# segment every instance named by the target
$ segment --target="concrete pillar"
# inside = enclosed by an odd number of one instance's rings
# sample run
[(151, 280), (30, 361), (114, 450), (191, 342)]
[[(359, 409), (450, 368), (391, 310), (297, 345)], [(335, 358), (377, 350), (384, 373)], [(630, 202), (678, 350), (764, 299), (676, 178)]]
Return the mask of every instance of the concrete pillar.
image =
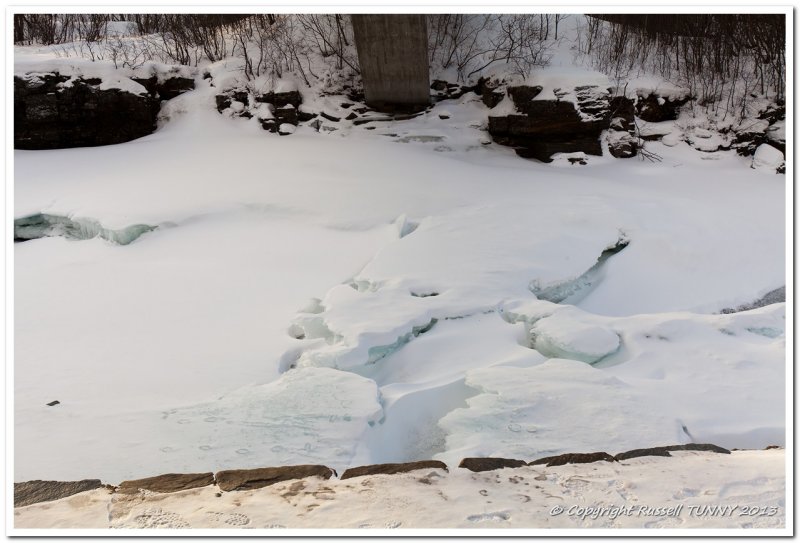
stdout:
[(402, 14), (387, 14), (385, 15), (351, 15), (353, 28), (367, 104), (376, 109), (382, 110), (407, 109), (421, 109), (428, 105), (430, 98), (428, 58), (428, 45), (426, 19), (424, 15)]

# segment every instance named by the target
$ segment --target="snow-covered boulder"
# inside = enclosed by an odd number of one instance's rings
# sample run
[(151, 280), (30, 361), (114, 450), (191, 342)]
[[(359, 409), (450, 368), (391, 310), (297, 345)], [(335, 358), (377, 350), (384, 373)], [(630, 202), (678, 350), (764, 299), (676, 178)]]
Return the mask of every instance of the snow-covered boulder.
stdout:
[(785, 167), (785, 160), (782, 152), (769, 144), (762, 144), (757, 148), (753, 157), (752, 166), (753, 169), (771, 172), (781, 172)]

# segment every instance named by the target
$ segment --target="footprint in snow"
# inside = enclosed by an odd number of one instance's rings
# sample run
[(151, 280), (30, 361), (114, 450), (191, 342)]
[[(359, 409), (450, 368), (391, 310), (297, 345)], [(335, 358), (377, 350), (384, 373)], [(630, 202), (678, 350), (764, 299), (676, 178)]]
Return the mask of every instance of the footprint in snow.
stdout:
[(492, 513), (488, 513), (471, 515), (467, 517), (467, 520), (471, 522), (479, 522), (490, 521), (494, 522), (507, 521), (510, 519), (510, 515), (506, 512), (494, 512)]

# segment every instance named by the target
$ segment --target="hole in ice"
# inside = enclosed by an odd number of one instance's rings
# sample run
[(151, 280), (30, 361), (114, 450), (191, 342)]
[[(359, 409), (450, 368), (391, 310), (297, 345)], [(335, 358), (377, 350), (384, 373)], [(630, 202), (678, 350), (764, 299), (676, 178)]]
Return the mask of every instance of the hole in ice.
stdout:
[(421, 298), (432, 297), (439, 296), (438, 292), (433, 291), (431, 292), (426, 292), (428, 293), (423, 292), (419, 293), (415, 292), (410, 292), (411, 296)]
[(71, 218), (63, 216), (40, 213), (16, 219), (14, 223), (14, 243), (47, 237), (55, 237), (59, 236), (74, 240), (86, 240), (98, 237), (119, 245), (126, 245), (133, 242), (145, 233), (155, 230), (156, 226), (137, 224), (118, 229), (111, 229), (103, 227), (98, 221), (84, 218)]
[(620, 237), (615, 244), (606, 248), (601, 254), (594, 265), (576, 279), (565, 281), (552, 286), (542, 288), (537, 280), (532, 280), (528, 289), (540, 299), (555, 303), (576, 304), (584, 298), (596, 287), (598, 282), (602, 277), (602, 268), (606, 261), (626, 248), (630, 242), (622, 231)]
[(401, 214), (394, 222), (394, 223), (398, 231), (398, 234), (401, 239), (410, 234), (414, 232), (419, 226), (419, 222), (411, 220), (404, 214)]

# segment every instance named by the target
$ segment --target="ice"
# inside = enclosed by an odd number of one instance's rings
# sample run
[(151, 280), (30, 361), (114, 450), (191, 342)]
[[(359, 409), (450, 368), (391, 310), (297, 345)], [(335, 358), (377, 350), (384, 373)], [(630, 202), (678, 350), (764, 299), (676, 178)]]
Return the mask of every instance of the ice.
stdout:
[[(338, 466), (439, 456), (453, 463), (470, 454), (526, 455), (660, 445), (693, 436), (733, 447), (779, 444), (783, 438), (786, 339), (784, 302), (725, 316), (713, 313), (744, 305), (785, 284), (785, 175), (762, 175), (734, 152), (701, 153), (684, 143), (675, 122), (664, 142), (647, 142), (661, 162), (593, 157), (585, 166), (561, 168), (515, 157), (514, 150), (486, 142), (486, 107), (474, 93), (441, 102), (413, 119), (357, 126), (343, 122), (331, 133), (300, 125), (291, 137), (270, 137), (257, 120), (219, 116), (213, 96), (237, 85), (257, 91), (300, 89), (306, 111), (328, 110), (338, 116), (343, 97), (291, 79), (246, 81), (239, 62), (227, 59), (201, 68), (213, 75), (163, 109), (156, 133), (116, 147), (14, 152), (14, 216), (90, 217), (108, 231), (119, 232), (134, 224), (160, 227), (125, 247), (95, 239), (76, 244), (58, 236), (15, 245), (15, 479), (103, 477), (111, 482), (170, 471), (197, 471), (309, 461)], [(538, 72), (547, 91), (609, 81), (605, 76), (575, 68), (567, 46), (560, 64)], [(14, 72), (43, 72), (72, 62), (25, 53)], [(632, 241), (622, 252), (610, 253), (622, 232)], [(104, 67), (77, 62), (73, 75)], [(450, 152), (434, 152), (444, 139)]]
[[(575, 360), (553, 359), (531, 368), (498, 367), (472, 370), (467, 373), (466, 383), (481, 392), (466, 401), (469, 407), (453, 410), (439, 422), (447, 434), (447, 450), (435, 458), (452, 463), (461, 458), (473, 456), (493, 456), (531, 460), (543, 456), (575, 451), (624, 450), (631, 443), (674, 443), (678, 437), (674, 421), (669, 416), (650, 408), (641, 391), (601, 371)], [(569, 445), (560, 437), (566, 433), (571, 435)]]
[(585, 362), (591, 364), (617, 351), (620, 345), (619, 336), (612, 330), (600, 326), (583, 324), (570, 319), (560, 318), (562, 314), (557, 314), (550, 317), (539, 320), (532, 326), (530, 333), (532, 347), (547, 357), (556, 358), (563, 358)]
[(37, 214), (19, 218), (14, 221), (14, 241), (22, 241), (54, 236), (61, 236), (75, 240), (85, 240), (98, 237), (120, 245), (126, 245), (136, 240), (143, 234), (155, 230), (156, 226), (137, 224), (118, 229), (111, 229), (105, 228), (98, 222), (91, 219), (44, 214)]

